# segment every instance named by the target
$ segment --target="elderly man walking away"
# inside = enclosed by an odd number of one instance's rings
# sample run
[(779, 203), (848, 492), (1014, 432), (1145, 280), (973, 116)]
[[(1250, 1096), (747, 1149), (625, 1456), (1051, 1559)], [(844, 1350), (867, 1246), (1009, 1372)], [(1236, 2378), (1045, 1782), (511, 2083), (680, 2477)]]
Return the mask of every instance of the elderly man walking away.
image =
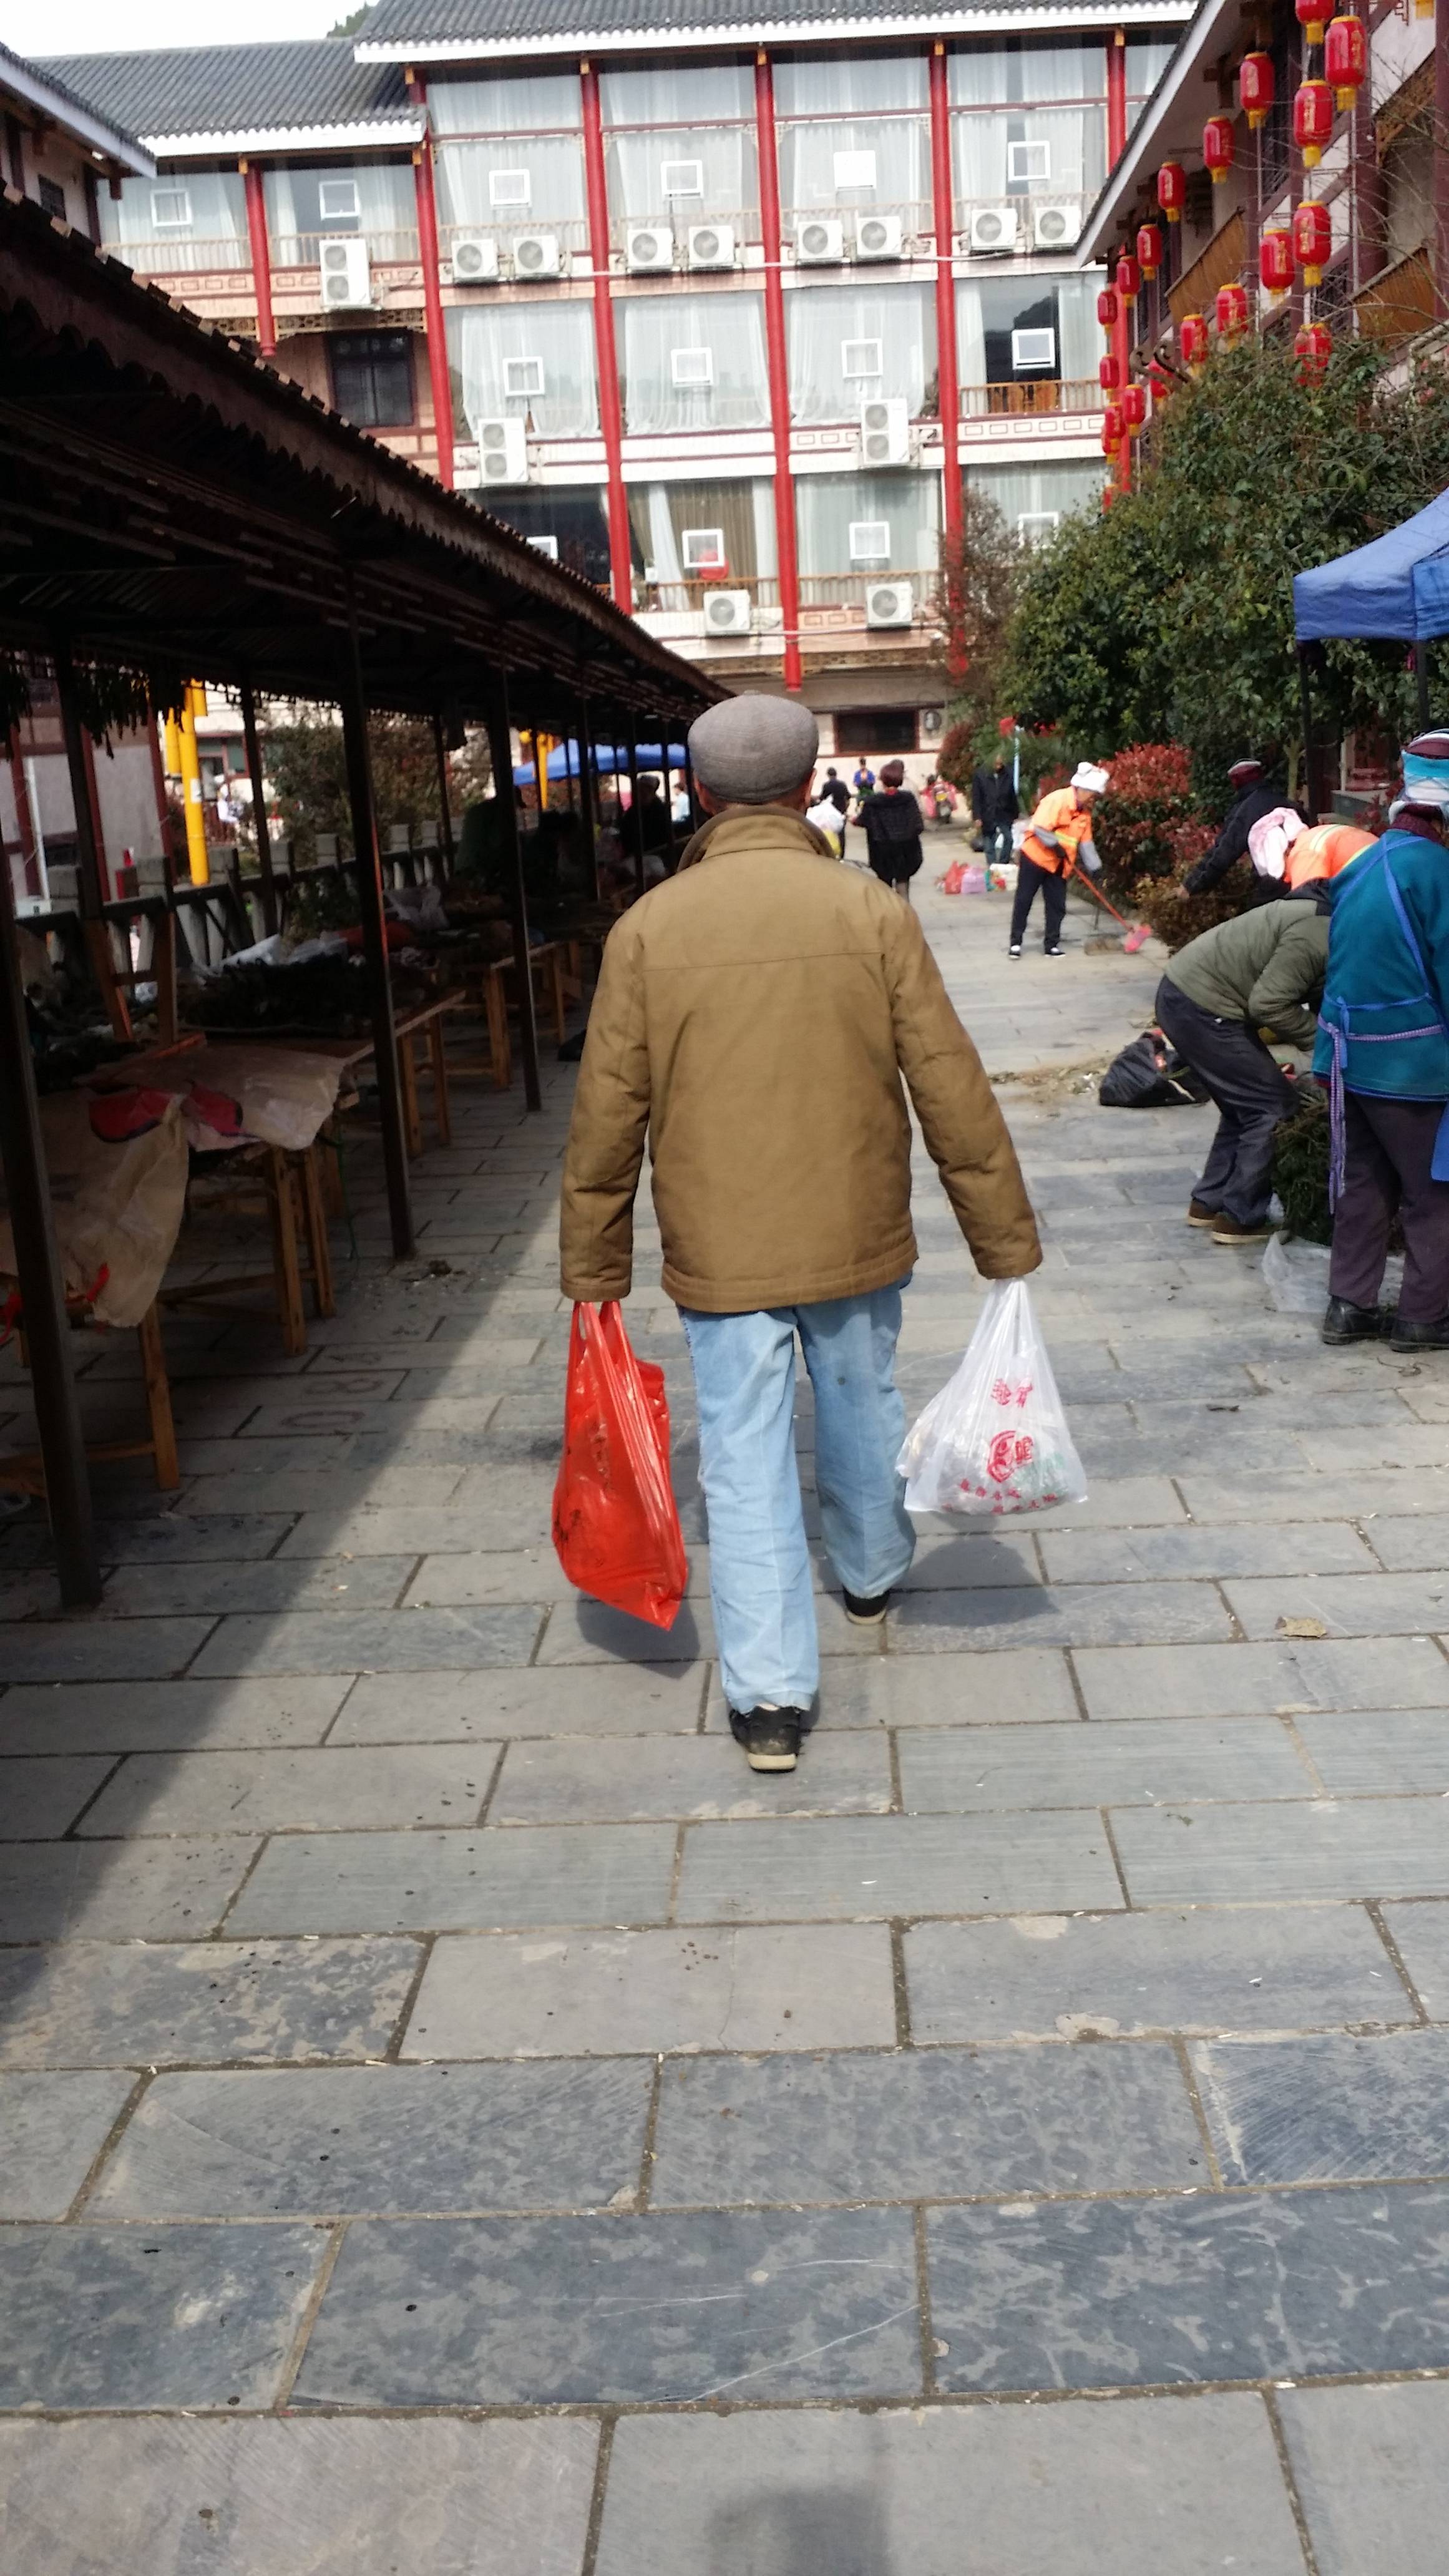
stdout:
[(690, 759), (708, 821), (687, 846), (677, 877), (642, 898), (610, 933), (589, 1026), (565, 1163), (561, 1234), (563, 1294), (578, 1302), (625, 1298), (632, 1282), (632, 1209), (647, 1136), (664, 1259), (663, 1286), (680, 1308), (696, 1384), (717, 1648), (732, 1729), (755, 1770), (793, 1769), (819, 1679), (818, 1641), (793, 1435), (796, 1337), (815, 1391), (817, 1481), (824, 1546), (851, 1620), (877, 1625), (913, 1557), (914, 1535), (895, 1468), (905, 1417), (893, 1374), (902, 1295), (917, 1254), (910, 1219), (910, 1101), (981, 1275), (1023, 1276), (1041, 1262), (1033, 1215), (1006, 1125), (912, 910), (874, 876), (839, 868), (803, 816), (819, 740), (814, 718), (796, 702), (750, 694), (711, 708), (690, 728)]
[(1046, 956), (1062, 956), (1061, 929), (1066, 907), (1068, 873), (1078, 862), (1092, 875), (1101, 867), (1091, 832), (1091, 814), (1098, 798), (1109, 785), (1109, 772), (1086, 762), (1079, 765), (1067, 787), (1049, 793), (1037, 805), (1019, 855), (1018, 879), (1011, 920), (1009, 955), (1019, 960), (1030, 913), (1038, 891), (1043, 894)]
[(971, 797), (973, 815), (981, 831), (984, 866), (1005, 865), (1011, 860), (1012, 826), (1021, 811), (1013, 774), (1002, 751), (998, 750), (990, 767), (981, 764), (973, 775)]

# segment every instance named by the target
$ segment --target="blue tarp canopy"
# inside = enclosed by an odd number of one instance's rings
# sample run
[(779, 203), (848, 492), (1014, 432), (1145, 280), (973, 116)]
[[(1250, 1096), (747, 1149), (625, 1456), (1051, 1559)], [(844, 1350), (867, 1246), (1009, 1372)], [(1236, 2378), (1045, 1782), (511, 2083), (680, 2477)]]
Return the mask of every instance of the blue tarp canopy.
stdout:
[(1391, 639), (1411, 643), (1449, 632), (1449, 494), (1445, 493), (1394, 531), (1331, 562), (1294, 577), (1295, 631), (1299, 643), (1322, 638)]
[[(571, 740), (550, 752), (546, 766), (549, 780), (561, 782), (580, 773), (580, 751), (578, 742)], [(593, 745), (593, 759), (600, 776), (612, 775), (616, 770), (627, 775), (630, 757), (626, 748), (599, 743)], [(662, 772), (665, 760), (664, 746), (640, 743), (637, 748), (637, 764), (640, 772)], [(532, 760), (514, 765), (514, 785), (521, 787), (535, 784), (535, 770)], [(669, 745), (668, 764), (671, 769), (684, 770), (686, 757), (684, 745)]]

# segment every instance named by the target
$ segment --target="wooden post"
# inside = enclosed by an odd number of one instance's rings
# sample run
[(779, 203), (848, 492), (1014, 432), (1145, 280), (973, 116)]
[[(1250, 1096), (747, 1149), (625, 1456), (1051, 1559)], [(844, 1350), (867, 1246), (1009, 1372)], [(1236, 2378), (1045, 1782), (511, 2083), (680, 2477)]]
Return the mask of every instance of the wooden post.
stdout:
[(370, 988), (371, 1016), (387, 1192), (394, 1256), (400, 1260), (412, 1257), (415, 1247), (408, 1159), (385, 931), (381, 863), (367, 739), (367, 708), (355, 607), (350, 616), (339, 691), (367, 974)]
[(67, 1607), (94, 1606), (101, 1598), (101, 1581), (77, 1392), (72, 1370), (62, 1271), (55, 1234), (21, 976), (9, 871), (0, 867), (0, 1155), (7, 1187), (48, 1512), (57, 1555), (62, 1603)]
[(600, 893), (596, 833), (596, 784), (590, 708), (588, 698), (580, 695), (576, 728), (578, 747), (580, 802), (583, 844), (594, 900), (598, 902)]
[(263, 770), (256, 725), (254, 692), (249, 682), (243, 682), (239, 690), (247, 762), (252, 792), (252, 804), (262, 885), (261, 898), (265, 929), (268, 936), (275, 934), (279, 925), (278, 902), (265, 804)]
[(509, 904), (513, 937), (514, 978), (517, 991), (526, 1107), (538, 1111), (542, 1106), (535, 1011), (522, 858), (513, 781), (511, 726), (506, 676), (501, 674), (489, 702), (487, 721), (495, 796), (501, 800), (502, 837), (508, 872)]
[(639, 807), (639, 788), (637, 718), (630, 717), (627, 739), (629, 776), (631, 788), (630, 831), (636, 842), (637, 895), (642, 896), (647, 889), (645, 870), (645, 857), (642, 839), (642, 819)]
[(73, 664), (68, 648), (58, 645), (53, 653), (76, 830), (78, 889), (83, 941), (101, 1002), (115, 1036), (128, 1041), (132, 1034), (129, 1008), (116, 982), (109, 927), (103, 913), (104, 892), (95, 820), (93, 772), (87, 757), (88, 747), (77, 710)]
[(455, 849), (451, 811), (446, 736), (442, 711), (435, 711), (432, 720), (438, 783), (440, 848), (451, 870)]

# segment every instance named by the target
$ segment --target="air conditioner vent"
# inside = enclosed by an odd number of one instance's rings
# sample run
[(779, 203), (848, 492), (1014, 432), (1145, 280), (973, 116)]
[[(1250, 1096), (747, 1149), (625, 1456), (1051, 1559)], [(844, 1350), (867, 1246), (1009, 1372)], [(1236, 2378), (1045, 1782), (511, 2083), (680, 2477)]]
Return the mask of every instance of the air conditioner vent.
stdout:
[(370, 309), (373, 303), (368, 246), (365, 240), (355, 236), (322, 238), (319, 244), (319, 283), (322, 306), (328, 310)]
[(855, 256), (858, 261), (895, 261), (903, 257), (903, 227), (901, 218), (894, 215), (863, 214), (856, 217), (855, 226)]
[(557, 278), (561, 272), (560, 238), (554, 233), (532, 232), (514, 235), (512, 248), (514, 275), (521, 278)]
[(514, 416), (481, 420), (476, 425), (479, 460), (479, 482), (483, 487), (517, 485), (527, 481), (528, 472), (526, 424)]
[(674, 246), (672, 231), (666, 226), (634, 226), (629, 229), (626, 240), (626, 265), (631, 274), (671, 271), (673, 266)]
[(690, 228), (687, 241), (687, 260), (689, 269), (697, 271), (713, 271), (734, 269), (736, 256), (734, 228), (727, 224), (700, 224)]
[(906, 464), (910, 461), (910, 426), (908, 401), (902, 396), (872, 398), (863, 403), (861, 417), (861, 454), (863, 463), (873, 467)]
[(865, 597), (865, 621), (868, 628), (879, 629), (908, 628), (913, 621), (913, 590), (910, 582), (884, 581), (869, 584)]
[(1037, 250), (1053, 250), (1074, 246), (1079, 239), (1082, 219), (1080, 206), (1076, 204), (1037, 205), (1033, 211), (1033, 242)]
[(748, 635), (751, 630), (751, 599), (748, 591), (720, 589), (712, 592), (703, 604), (703, 625), (706, 636)]
[(454, 284), (461, 285), (498, 281), (499, 260), (497, 240), (489, 235), (456, 237), (452, 251), (452, 270)]
[(810, 218), (799, 224), (796, 235), (796, 256), (798, 264), (840, 264), (844, 255), (844, 230), (841, 221), (822, 218)]
[(969, 233), (971, 251), (977, 255), (995, 255), (1014, 253), (1018, 247), (1019, 221), (1017, 209), (1009, 204), (976, 206), (971, 213)]

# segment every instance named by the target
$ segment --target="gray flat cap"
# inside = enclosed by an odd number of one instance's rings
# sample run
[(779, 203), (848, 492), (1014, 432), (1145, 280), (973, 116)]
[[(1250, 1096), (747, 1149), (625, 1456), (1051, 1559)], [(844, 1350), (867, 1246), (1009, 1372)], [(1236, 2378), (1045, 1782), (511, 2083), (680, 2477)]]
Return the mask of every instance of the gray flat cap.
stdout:
[(796, 791), (810, 774), (819, 753), (819, 732), (815, 716), (797, 701), (753, 692), (736, 696), (708, 709), (689, 727), (688, 746), (696, 778), (716, 801), (731, 804), (763, 805)]

